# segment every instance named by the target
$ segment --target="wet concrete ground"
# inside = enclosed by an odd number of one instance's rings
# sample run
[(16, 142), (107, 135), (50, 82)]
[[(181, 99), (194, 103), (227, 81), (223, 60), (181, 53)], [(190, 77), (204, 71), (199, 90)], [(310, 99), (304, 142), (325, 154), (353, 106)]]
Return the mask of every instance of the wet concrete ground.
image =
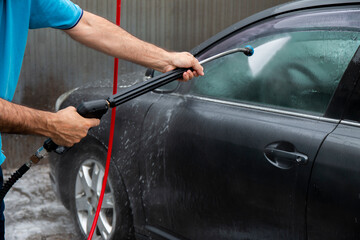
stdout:
[[(8, 193), (5, 198), (5, 206), (6, 240), (74, 240), (78, 239), (76, 232), (69, 213), (56, 197), (52, 189), (49, 177), (49, 170), (48, 165), (35, 165), (18, 181)], [(7, 179), (12, 172), (4, 170), (4, 179)]]

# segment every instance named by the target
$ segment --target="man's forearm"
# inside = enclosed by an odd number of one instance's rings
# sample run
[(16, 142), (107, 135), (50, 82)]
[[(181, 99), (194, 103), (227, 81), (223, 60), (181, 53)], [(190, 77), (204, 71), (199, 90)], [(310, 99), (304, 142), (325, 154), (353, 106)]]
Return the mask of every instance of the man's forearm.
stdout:
[(105, 19), (85, 11), (84, 12), (83, 17), (75, 27), (69, 30), (65, 30), (72, 38), (83, 44), (112, 56), (130, 61), (162, 72), (166, 72), (178, 68), (192, 68), (193, 72), (189, 70), (183, 74), (183, 80), (187, 81), (195, 76), (204, 75), (203, 68), (199, 63), (197, 59), (193, 57), (190, 53), (184, 52), (169, 52), (152, 44), (143, 41), (133, 36), (114, 24)]
[(0, 132), (9, 133), (31, 134), (40, 135), (52, 138), (53, 141), (59, 145), (65, 146), (69, 147), (78, 142), (87, 135), (88, 130), (92, 127), (99, 125), (100, 121), (99, 119), (87, 119), (80, 116), (74, 107), (69, 107), (61, 110), (55, 113), (37, 110), (11, 103), (0, 98)]
[(105, 19), (85, 11), (81, 20), (75, 28), (65, 31), (73, 38), (83, 44), (112, 56), (133, 62), (144, 66), (153, 68), (160, 71), (164, 71), (164, 66), (171, 64), (171, 59), (168, 52), (152, 44), (143, 41), (133, 36), (114, 24)]
[(9, 133), (35, 134), (49, 136), (49, 132), (47, 129), (48, 125), (47, 121), (51, 118), (52, 113), (33, 109), (12, 103), (0, 98), (0, 132)]

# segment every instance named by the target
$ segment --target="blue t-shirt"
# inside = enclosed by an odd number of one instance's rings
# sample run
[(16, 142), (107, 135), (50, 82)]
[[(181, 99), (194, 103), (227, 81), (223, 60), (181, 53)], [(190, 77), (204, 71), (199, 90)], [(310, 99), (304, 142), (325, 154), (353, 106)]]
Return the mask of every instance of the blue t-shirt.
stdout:
[[(73, 27), (78, 23), (82, 16), (83, 12), (80, 7), (68, 0), (0, 0), (0, 98), (10, 101), (12, 100), (20, 73), (27, 40), (28, 29), (32, 29), (49, 27), (61, 29), (69, 29)], [(4, 163), (5, 157), (1, 150), (0, 155), (0, 164)], [(1, 135), (0, 138), (0, 150), (1, 148)]]

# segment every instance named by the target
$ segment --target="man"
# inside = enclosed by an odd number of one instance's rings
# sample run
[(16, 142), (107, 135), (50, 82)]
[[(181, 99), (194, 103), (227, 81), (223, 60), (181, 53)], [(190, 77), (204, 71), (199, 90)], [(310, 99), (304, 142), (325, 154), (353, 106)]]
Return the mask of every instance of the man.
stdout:
[[(89, 128), (99, 125), (99, 119), (86, 119), (78, 115), (74, 107), (69, 107), (56, 113), (40, 111), (11, 103), (19, 75), (25, 49), (28, 29), (51, 27), (63, 30), (71, 37), (83, 44), (112, 56), (124, 59), (163, 72), (169, 71), (178, 67), (191, 68), (195, 71), (188, 71), (183, 74), (183, 80), (187, 81), (196, 76), (203, 75), (203, 69), (195, 58), (189, 53), (168, 52), (151, 44), (141, 41), (107, 20), (85, 11), (68, 0), (0, 0), (0, 132), (30, 134), (40, 135), (52, 138), (56, 144), (66, 146), (72, 146), (86, 136)], [(4, 239), (4, 219), (3, 214), (4, 204), (0, 211), (0, 239)], [(0, 155), (0, 164), (4, 162), (5, 158), (1, 150)], [(2, 173), (0, 167), (0, 183), (2, 186)]]

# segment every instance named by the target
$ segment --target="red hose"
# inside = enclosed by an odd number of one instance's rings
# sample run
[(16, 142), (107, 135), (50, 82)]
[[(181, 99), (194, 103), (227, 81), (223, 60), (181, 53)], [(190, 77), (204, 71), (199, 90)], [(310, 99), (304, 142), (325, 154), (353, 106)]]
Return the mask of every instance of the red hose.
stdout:
[[(91, 240), (95, 230), (100, 212), (105, 192), (108, 175), (110, 165), (111, 157), (113, 143), (114, 129), (115, 125), (116, 107), (112, 108), (111, 117), (110, 133), (109, 140), (105, 170), (104, 176), (103, 179), (101, 192), (99, 198), (98, 204), (96, 212), (90, 232), (87, 240)], [(117, 58), (115, 58), (114, 63), (114, 71), (113, 90), (113, 94), (117, 94), (118, 72), (118, 64), (119, 62)], [(121, 4), (121, 0), (117, 0), (116, 11), (116, 23), (119, 27), (120, 26)]]

